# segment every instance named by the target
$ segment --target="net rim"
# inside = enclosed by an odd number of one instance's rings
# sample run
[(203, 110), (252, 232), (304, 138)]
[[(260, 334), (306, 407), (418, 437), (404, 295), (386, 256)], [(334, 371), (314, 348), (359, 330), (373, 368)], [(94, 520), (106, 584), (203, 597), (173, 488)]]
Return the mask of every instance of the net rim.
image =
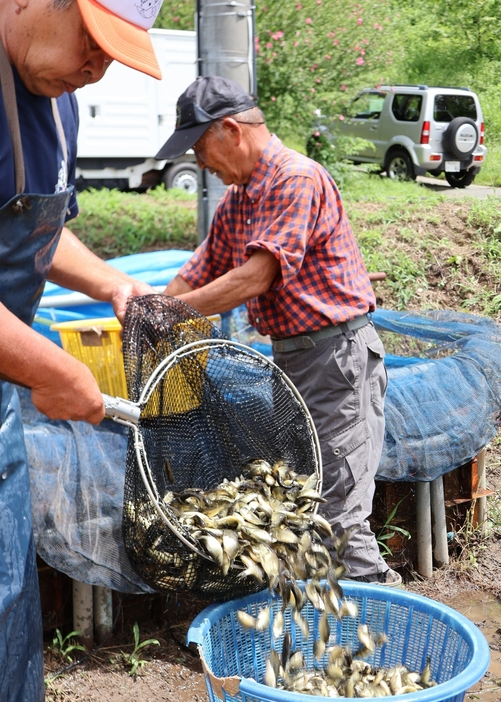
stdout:
[[(141, 412), (148, 402), (151, 395), (162, 378), (179, 360), (194, 353), (215, 347), (235, 348), (243, 352), (249, 357), (257, 357), (275, 372), (288, 388), (297, 401), (305, 415), (310, 431), (310, 438), (313, 444), (316, 461), (317, 491), (321, 493), (323, 480), (321, 450), (317, 432), (311, 415), (302, 397), (296, 387), (288, 377), (276, 364), (263, 354), (249, 346), (232, 340), (218, 338), (198, 340), (184, 345), (172, 352), (159, 363), (146, 382), (144, 387), (136, 404)], [(156, 486), (148, 461), (139, 422), (136, 424), (129, 424), (134, 434), (134, 445), (138, 466), (143, 482), (154, 507), (162, 520), (175, 536), (189, 549), (213, 563), (217, 562), (203, 550), (198, 548), (196, 540), (190, 540), (172, 523), (166, 513)], [(318, 510), (316, 504), (313, 511)]]

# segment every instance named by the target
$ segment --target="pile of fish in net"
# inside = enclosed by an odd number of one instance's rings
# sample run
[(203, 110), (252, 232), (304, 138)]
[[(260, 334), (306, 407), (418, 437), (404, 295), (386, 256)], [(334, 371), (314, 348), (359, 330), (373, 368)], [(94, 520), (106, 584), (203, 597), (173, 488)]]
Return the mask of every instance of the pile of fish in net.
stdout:
[[(328, 521), (316, 512), (318, 504), (325, 501), (317, 491), (317, 476), (298, 475), (281, 460), (272, 465), (263, 460), (253, 460), (243, 467), (241, 476), (209, 490), (190, 488), (178, 493), (168, 492), (163, 500), (180, 523), (203, 548), (225, 576), (231, 571), (239, 570), (238, 578), (251, 578), (278, 594), (282, 601), (282, 607), (271, 620), (270, 606), (263, 607), (255, 617), (242, 609), (237, 615), (243, 629), (268, 630), (271, 623), (273, 642), (284, 636), (280, 653), (271, 647), (263, 681), (270, 686), (299, 693), (331, 697), (374, 698), (414, 692), (432, 686), (429, 662), (420, 674), (399, 665), (391, 669), (375, 668), (363, 660), (387, 641), (384, 633), (372, 635), (366, 625), (360, 624), (357, 630), (360, 646), (353, 651), (332, 641), (328, 614), (340, 620), (344, 617), (358, 617), (356, 602), (343, 599), (342, 589), (338, 581), (347, 573), (343, 558), (349, 535), (335, 536)], [(328, 655), (328, 665), (306, 670), (302, 652), (292, 650), (292, 638), (289, 632), (284, 633), (286, 608), (290, 608), (292, 620), (306, 640), (310, 635), (308, 620), (300, 613), (308, 600), (320, 614), (313, 650), (317, 661)], [(297, 580), (307, 582), (303, 591)], [(330, 539), (329, 548), (324, 543)]]

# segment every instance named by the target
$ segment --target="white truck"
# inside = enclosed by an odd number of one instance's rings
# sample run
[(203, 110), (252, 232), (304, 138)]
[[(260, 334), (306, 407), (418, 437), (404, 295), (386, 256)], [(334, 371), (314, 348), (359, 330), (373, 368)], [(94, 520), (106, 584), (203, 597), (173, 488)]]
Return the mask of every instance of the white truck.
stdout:
[(197, 76), (197, 55), (196, 32), (154, 29), (150, 33), (163, 75), (161, 82), (116, 62), (112, 63), (103, 79), (76, 92), (80, 117), (76, 176), (78, 189), (101, 186), (134, 189), (152, 187), (162, 182), (168, 187), (180, 187), (189, 192), (197, 192), (198, 172), (193, 152), (172, 161), (158, 161), (153, 158), (175, 128), (177, 98)]

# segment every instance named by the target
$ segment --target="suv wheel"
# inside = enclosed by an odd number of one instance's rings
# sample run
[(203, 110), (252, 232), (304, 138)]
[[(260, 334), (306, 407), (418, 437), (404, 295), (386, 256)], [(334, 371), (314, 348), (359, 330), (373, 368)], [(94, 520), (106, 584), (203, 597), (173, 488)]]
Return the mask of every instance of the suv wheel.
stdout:
[(456, 158), (460, 160), (464, 159), (472, 154), (478, 144), (479, 134), (477, 126), (473, 120), (467, 117), (457, 117), (450, 122), (443, 136), (443, 145), (444, 149)]
[(412, 161), (408, 153), (404, 149), (391, 152), (387, 157), (385, 171), (386, 169), (387, 177), (393, 180), (414, 180), (416, 177)]
[(458, 172), (446, 172), (445, 175), (447, 181), (451, 187), (458, 188), (464, 188), (468, 186), (472, 183), (474, 179), (476, 174), (471, 170), (462, 170)]

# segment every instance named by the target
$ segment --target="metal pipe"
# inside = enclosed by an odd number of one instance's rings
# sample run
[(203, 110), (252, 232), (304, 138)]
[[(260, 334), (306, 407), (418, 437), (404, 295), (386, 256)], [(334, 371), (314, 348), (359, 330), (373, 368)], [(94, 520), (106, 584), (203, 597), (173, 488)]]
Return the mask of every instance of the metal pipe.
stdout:
[(435, 565), (440, 568), (449, 564), (449, 556), (447, 542), (447, 534), (444, 493), (443, 477), (441, 476), (432, 481), (430, 485), (432, 524), (434, 540), (434, 557)]
[(98, 644), (103, 642), (111, 632), (113, 624), (112, 609), (112, 590), (106, 587), (98, 586), (93, 586), (93, 594), (94, 628), (96, 639)]
[(430, 498), (430, 484), (427, 482), (417, 482), (416, 487), (417, 538), (418, 573), (427, 578), (431, 577), (433, 571), (432, 550), (431, 511)]
[[(244, 90), (255, 93), (256, 83), (254, 36), (254, 17), (255, 7), (250, 0), (224, 0), (196, 0), (196, 16), (198, 76), (218, 75), (236, 81)], [(207, 236), (217, 204), (228, 188), (205, 168), (199, 176), (198, 203), (198, 242), (201, 243)]]
[(73, 630), (81, 632), (79, 638), (82, 644), (89, 650), (93, 647), (93, 586), (73, 580), (72, 587), (73, 611)]

